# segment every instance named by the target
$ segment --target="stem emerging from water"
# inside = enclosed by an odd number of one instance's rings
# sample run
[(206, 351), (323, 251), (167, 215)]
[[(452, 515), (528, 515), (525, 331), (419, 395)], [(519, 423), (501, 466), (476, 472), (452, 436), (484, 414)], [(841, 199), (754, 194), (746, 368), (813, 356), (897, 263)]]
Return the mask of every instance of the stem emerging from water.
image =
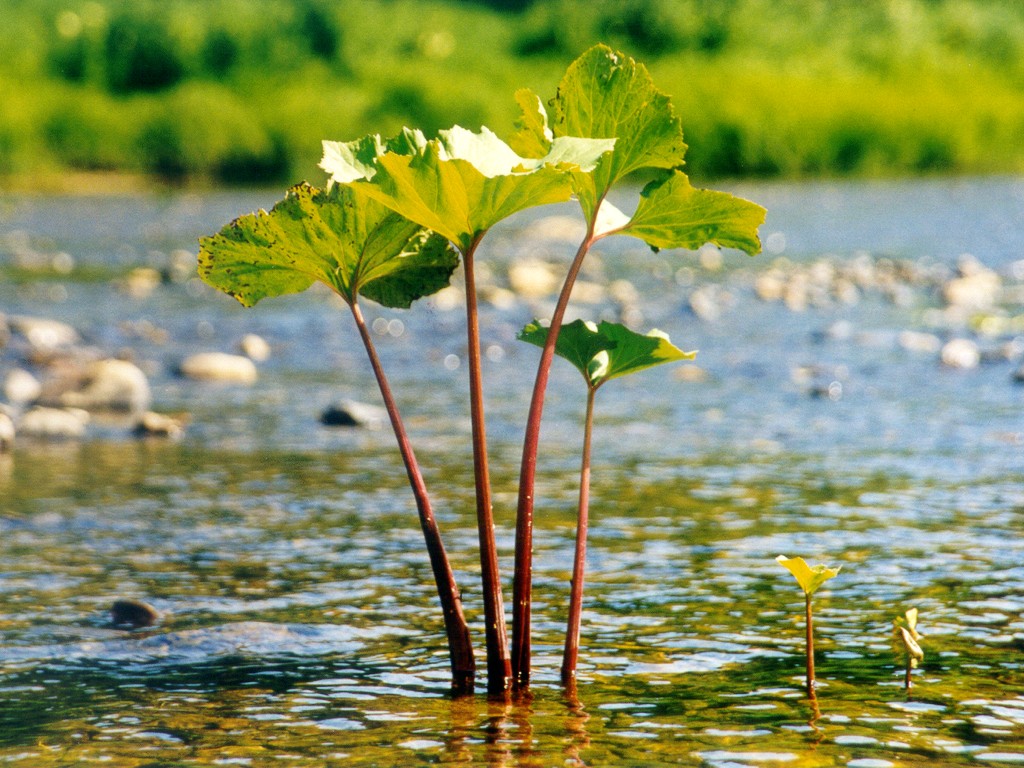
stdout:
[(813, 634), (812, 605), (812, 598), (811, 594), (805, 593), (806, 617), (806, 686), (809, 694), (813, 699), (816, 695), (815, 686), (814, 649)]
[(567, 627), (561, 672), (561, 677), (563, 684), (569, 685), (575, 682), (578, 656), (588, 529), (590, 474), (591, 468), (591, 442), (593, 422), (593, 412), (596, 387), (588, 385), (588, 391), (585, 421), (579, 495), (578, 518), (574, 562)]
[(419, 517), (443, 611), (451, 663), (453, 692), (458, 695), (473, 693), (475, 673), (475, 662), (469, 628), (463, 613), (461, 596), (435, 520), (424, 480), (389, 385), (359, 306), (354, 301), (350, 306), (354, 319), (367, 352), (396, 437), (419, 513)]
[(547, 337), (539, 363), (526, 426), (521, 466), (517, 513), (513, 594), (513, 612), (512, 667), (515, 687), (524, 689), (529, 687), (531, 666), (532, 539), (535, 478), (541, 419), (543, 411), (545, 394), (558, 336), (573, 287), (587, 253), (595, 241), (595, 215), (588, 223), (588, 229), (571, 265), (551, 319)]
[(474, 268), (474, 255), (482, 235), (476, 237), (463, 255), (466, 289), (470, 396), (478, 529), (480, 546), (481, 574), (485, 619), (485, 635), (488, 671), (488, 692), (494, 694), (507, 693), (513, 680), (496, 547), (487, 452), (478, 312)]

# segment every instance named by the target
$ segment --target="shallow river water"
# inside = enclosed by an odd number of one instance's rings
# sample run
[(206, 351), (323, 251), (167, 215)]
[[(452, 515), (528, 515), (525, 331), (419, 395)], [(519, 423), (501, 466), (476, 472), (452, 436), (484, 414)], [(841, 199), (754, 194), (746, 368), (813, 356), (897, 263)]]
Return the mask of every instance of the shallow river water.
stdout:
[[(323, 290), (243, 308), (192, 279), (196, 238), (276, 198), (259, 192), (184, 193), (139, 199), (0, 197), (0, 314), (60, 319), (77, 327), (87, 346), (134, 359), (149, 375), (155, 411), (188, 415), (182, 440), (133, 440), (122, 425), (96, 420), (82, 440), (20, 440), (0, 461), (0, 765), (517, 765), (890, 766), (1024, 765), (1024, 385), (1014, 381), (1024, 350), (1024, 179), (747, 185), (734, 191), (768, 207), (764, 255), (651, 253), (634, 241), (602, 243), (584, 279), (600, 286), (628, 278), (644, 300), (576, 302), (573, 313), (663, 328), (683, 349), (700, 349), (696, 365), (652, 371), (602, 387), (597, 404), (588, 576), (578, 690), (570, 696), (557, 683), (572, 551), (584, 388), (577, 373), (556, 361), (542, 437), (536, 530), (534, 684), (529, 701), (448, 696), (447, 659), (433, 585), (413, 507), (390, 431), (322, 427), (320, 411), (340, 398), (379, 402), (349, 316)], [(407, 311), (368, 310), (425, 473), (479, 647), (482, 642), (462, 315), (440, 299)], [(538, 350), (513, 341), (519, 327), (551, 306), (495, 291), (483, 314), (488, 421), (502, 575), (509, 584), (521, 431)], [(499, 288), (509, 265), (530, 256), (564, 264), (574, 250), (567, 206), (501, 227), (481, 251)], [(245, 333), (259, 333), (273, 349), (250, 386), (203, 384), (175, 376), (176, 364), (193, 350), (232, 350)], [(814, 706), (803, 690), (803, 597), (793, 579), (773, 561), (779, 553), (843, 567), (815, 598), (819, 695)], [(995, 305), (962, 311), (941, 298), (966, 253), (999, 275), (1004, 289)], [(906, 692), (892, 619), (917, 606), (925, 659)], [(107, 608), (118, 596), (144, 598), (165, 614), (157, 628), (128, 631), (108, 627)], [(14, 336), (0, 352), (0, 379), (17, 366), (47, 376)], [(961, 367), (942, 365), (940, 348), (952, 338), (973, 342), (981, 362)], [(762, 288), (771, 275), (789, 285), (810, 280), (804, 301), (769, 301)], [(125, 288), (129, 270), (148, 264), (166, 275), (151, 291)], [(832, 269), (827, 296), (815, 281)]]

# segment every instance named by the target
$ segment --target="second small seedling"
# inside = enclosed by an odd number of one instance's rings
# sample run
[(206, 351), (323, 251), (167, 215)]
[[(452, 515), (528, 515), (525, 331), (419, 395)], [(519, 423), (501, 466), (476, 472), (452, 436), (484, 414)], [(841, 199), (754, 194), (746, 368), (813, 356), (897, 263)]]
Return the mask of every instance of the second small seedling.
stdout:
[(815, 698), (815, 678), (813, 632), (812, 601), (812, 596), (823, 583), (836, 576), (840, 573), (841, 567), (831, 568), (821, 564), (811, 567), (800, 557), (790, 558), (781, 555), (776, 558), (777, 562), (791, 572), (799, 584), (805, 595), (806, 617), (806, 686), (810, 697)]

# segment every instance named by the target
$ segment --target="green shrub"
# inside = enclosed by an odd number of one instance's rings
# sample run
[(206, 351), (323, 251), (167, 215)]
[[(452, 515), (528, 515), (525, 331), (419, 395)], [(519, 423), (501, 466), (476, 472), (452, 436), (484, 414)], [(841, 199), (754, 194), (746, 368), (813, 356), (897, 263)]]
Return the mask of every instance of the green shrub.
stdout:
[(74, 98), (58, 98), (43, 121), (42, 132), (47, 149), (60, 164), (83, 170), (118, 169), (133, 165), (135, 134), (135, 122), (124, 118), (125, 105), (114, 105), (108, 97), (101, 93), (86, 93)]
[(115, 93), (151, 92), (167, 89), (180, 81), (185, 73), (185, 67), (167, 27), (160, 18), (152, 18), (133, 13), (125, 13), (113, 19), (108, 29), (105, 42), (105, 68), (107, 84), (110, 90)]
[[(516, 114), (511, 94), (522, 82), (542, 91), (552, 88), (565, 62), (600, 40), (643, 59), (675, 98), (690, 146), (688, 165), (694, 177), (1012, 171), (1024, 170), (1024, 7), (1018, 0), (919, 0), (819, 3), (809, 0), (616, 0), (582, 3), (572, 0), (367, 0), (346, 4), (323, 0), (270, 3), (247, 0), (2, 0), (0, 78), (7, 82), (0, 118), (4, 167), (30, 173), (31, 166), (156, 170), (171, 176), (196, 175), (237, 180), (315, 170), (320, 137), (360, 135), (372, 127), (387, 133), (411, 122), (433, 130), (453, 122), (508, 131)], [(245, 113), (249, 126), (230, 125), (230, 152), (196, 126), (174, 126), (175, 116), (188, 113), (190, 100), (180, 94), (205, 90), (232, 99), (231, 112)]]
[(212, 179), (258, 181), (260, 173), (268, 173), (270, 181), (280, 179), (288, 165), (288, 158), (283, 156), (283, 144), (272, 138), (256, 117), (237, 96), (220, 86), (196, 83), (181, 86), (163, 100), (140, 132), (139, 146), (145, 168), (171, 181), (188, 176), (198, 176)]

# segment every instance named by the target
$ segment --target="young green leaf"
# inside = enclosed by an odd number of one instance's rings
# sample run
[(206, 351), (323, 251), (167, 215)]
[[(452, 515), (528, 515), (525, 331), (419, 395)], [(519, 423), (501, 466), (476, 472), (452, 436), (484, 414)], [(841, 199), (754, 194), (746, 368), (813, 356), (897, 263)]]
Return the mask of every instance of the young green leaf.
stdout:
[(427, 139), (419, 129), (404, 128), (402, 133), (384, 141), (379, 134), (372, 134), (349, 142), (323, 141), (323, 156), (319, 166), (329, 174), (331, 186), (335, 183), (344, 184), (358, 180), (369, 180), (376, 172), (376, 162), (378, 157), (387, 152), (397, 152), (401, 154), (414, 154), (426, 147)]
[(905, 611), (904, 616), (898, 617), (894, 620), (894, 623), (897, 634), (900, 635), (903, 642), (909, 653), (915, 657), (919, 652), (923, 658), (923, 654), (918, 643), (923, 637), (917, 631), (918, 608), (910, 608)]
[(924, 653), (917, 640), (911, 632), (906, 627), (898, 626), (897, 631), (907, 653), (912, 668), (917, 666), (918, 662), (924, 659)]
[(527, 87), (516, 91), (515, 98), (521, 109), (521, 117), (516, 121), (517, 132), (510, 141), (510, 146), (523, 157), (540, 158), (548, 153), (555, 137), (548, 124), (548, 117), (541, 99)]
[(603, 159), (592, 174), (579, 176), (578, 196), (589, 220), (600, 200), (614, 184), (632, 172), (646, 168), (673, 169), (683, 166), (686, 148), (679, 119), (674, 113), (668, 96), (655, 87), (646, 67), (604, 45), (598, 45), (588, 50), (571, 65), (561, 81), (553, 102), (553, 135), (617, 139), (614, 151)]
[(293, 187), (269, 213), (264, 211), (240, 217), (213, 236), (200, 239), (199, 274), (209, 284), (235, 297), (248, 307), (263, 298), (304, 291), (316, 280), (325, 283), (352, 305), (359, 293), (388, 307), (408, 307), (413, 301), (446, 287), (459, 259), (445, 240), (345, 186), (337, 185), (328, 193), (304, 184)]
[(593, 168), (601, 155), (613, 149), (614, 139), (595, 140), (564, 137), (553, 141), (540, 158), (521, 157), (487, 128), (475, 133), (457, 126), (440, 133), (438, 139), (427, 142), (421, 132), (408, 130), (387, 142), (374, 135), (348, 143), (324, 142), (324, 156), (320, 164), (331, 176), (331, 183), (360, 182), (362, 192), (423, 226), (441, 233), (465, 252), (474, 238), (502, 219), (526, 207), (568, 200), (572, 190), (568, 171)]
[[(568, 70), (553, 101), (554, 124), (550, 132), (553, 136), (617, 137), (614, 150), (602, 158), (593, 172), (574, 173), (578, 198), (588, 219), (599, 218), (595, 231), (597, 235), (622, 234), (642, 239), (654, 248), (697, 248), (708, 242), (741, 249), (752, 255), (761, 251), (757, 230), (764, 221), (764, 208), (727, 194), (693, 188), (682, 170), (686, 148), (679, 119), (675, 116), (668, 96), (657, 89), (645, 67), (601, 44), (584, 53)], [(603, 197), (616, 182), (640, 169), (657, 169), (662, 177), (648, 185), (632, 218), (611, 209)], [(535, 105), (536, 97), (528, 91), (516, 94), (522, 111), (515, 141), (526, 150), (547, 146), (547, 115)]]
[[(577, 320), (562, 326), (556, 342), (555, 352), (575, 366), (582, 374), (590, 387), (595, 389), (609, 380), (665, 363), (694, 359), (696, 352), (685, 352), (674, 346), (662, 331), (653, 330), (646, 334), (639, 334), (622, 325), (603, 321), (598, 325), (588, 321)], [(535, 320), (526, 326), (517, 337), (542, 348), (547, 338), (548, 329)]]
[(371, 181), (355, 182), (362, 192), (419, 224), (445, 236), (465, 252), (476, 238), (502, 219), (529, 207), (568, 200), (572, 192), (571, 171), (593, 167), (600, 157), (614, 146), (614, 139), (587, 140), (570, 137), (554, 141), (547, 155), (541, 158), (523, 158), (486, 128), (476, 134), (456, 126), (410, 154), (387, 150), (377, 157)]
[(674, 171), (665, 179), (653, 182), (644, 189), (637, 209), (630, 220), (613, 234), (629, 235), (642, 240), (654, 248), (683, 248), (694, 250), (709, 242), (720, 246), (737, 248), (751, 255), (757, 254), (761, 250), (758, 228), (764, 223), (766, 212), (761, 206), (726, 193), (695, 188), (682, 171)]
[(791, 572), (806, 595), (813, 595), (823, 583), (839, 574), (841, 567), (829, 568), (822, 564), (811, 567), (801, 557), (789, 558), (781, 555), (776, 558), (777, 562)]
[(918, 616), (918, 609), (915, 607), (905, 610), (905, 618), (907, 626), (915, 640), (921, 638), (916, 629)]

